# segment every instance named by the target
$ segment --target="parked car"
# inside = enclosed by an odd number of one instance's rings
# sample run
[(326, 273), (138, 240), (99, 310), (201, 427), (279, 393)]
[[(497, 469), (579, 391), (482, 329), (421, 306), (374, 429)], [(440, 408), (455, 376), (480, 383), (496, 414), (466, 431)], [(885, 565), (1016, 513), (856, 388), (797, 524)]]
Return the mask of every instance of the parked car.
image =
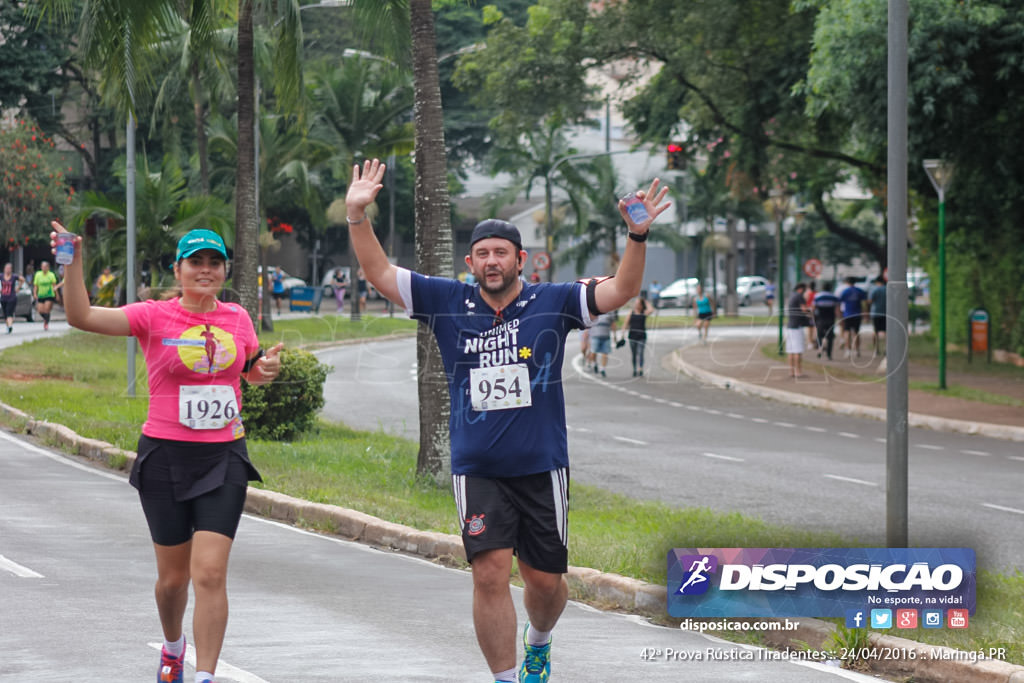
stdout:
[(741, 306), (748, 306), (754, 303), (761, 303), (765, 302), (766, 288), (768, 284), (768, 280), (761, 276), (742, 276), (737, 279), (736, 290), (737, 298)]
[(690, 305), (691, 298), (695, 290), (697, 282), (697, 278), (682, 278), (672, 282), (661, 290), (657, 303), (657, 308), (678, 308), (685, 307)]
[[(691, 306), (698, 281), (696, 277), (678, 279), (660, 291), (657, 304), (657, 308), (683, 308)], [(724, 282), (718, 282), (716, 303), (723, 306), (727, 288)], [(705, 281), (704, 288), (706, 293), (712, 290), (712, 282)]]
[(17, 293), (17, 298), (15, 312), (15, 317), (24, 317), (29, 322), (33, 322), (34, 316), (34, 310), (32, 288), (26, 283)]

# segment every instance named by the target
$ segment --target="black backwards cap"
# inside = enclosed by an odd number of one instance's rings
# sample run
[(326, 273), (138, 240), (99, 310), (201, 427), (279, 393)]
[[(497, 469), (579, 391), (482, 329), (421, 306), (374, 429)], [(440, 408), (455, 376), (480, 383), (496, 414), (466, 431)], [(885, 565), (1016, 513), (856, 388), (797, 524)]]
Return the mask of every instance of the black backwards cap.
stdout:
[(480, 240), (490, 238), (500, 238), (505, 239), (513, 243), (520, 251), (522, 248), (522, 242), (520, 234), (516, 226), (508, 222), (498, 219), (487, 219), (476, 225), (472, 232), (470, 243), (470, 247)]

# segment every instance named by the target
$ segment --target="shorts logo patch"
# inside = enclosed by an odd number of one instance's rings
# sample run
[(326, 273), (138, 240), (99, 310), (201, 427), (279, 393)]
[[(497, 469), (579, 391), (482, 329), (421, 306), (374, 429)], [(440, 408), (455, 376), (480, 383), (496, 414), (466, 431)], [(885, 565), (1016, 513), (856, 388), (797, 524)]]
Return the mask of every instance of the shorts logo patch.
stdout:
[(472, 536), (476, 536), (487, 530), (483, 520), (485, 516), (483, 513), (479, 515), (473, 515), (470, 519), (466, 520), (468, 526), (467, 529), (467, 533)]

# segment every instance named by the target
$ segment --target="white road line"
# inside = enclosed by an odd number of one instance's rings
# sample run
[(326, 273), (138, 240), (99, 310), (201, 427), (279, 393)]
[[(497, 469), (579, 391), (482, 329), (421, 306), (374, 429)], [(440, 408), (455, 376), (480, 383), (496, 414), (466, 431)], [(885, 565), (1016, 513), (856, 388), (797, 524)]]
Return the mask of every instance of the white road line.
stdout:
[(919, 444), (918, 447), (922, 449), (939, 451), (941, 450), (945, 450), (945, 448), (941, 446), (932, 445), (928, 444)]
[(813, 426), (805, 426), (804, 428), (809, 431), (820, 433), (823, 433), (827, 431), (825, 428)]
[(796, 425), (792, 423), (783, 422), (779, 422), (777, 421), (772, 423), (776, 426), (777, 426), (785, 428), (792, 428), (796, 427)]
[(746, 419), (746, 416), (740, 414), (734, 413), (727, 413), (726, 416), (735, 419)]
[(612, 438), (618, 441), (631, 444), (636, 445), (644, 446), (649, 445), (648, 442), (642, 441), (620, 436), (613, 436)]
[(824, 477), (839, 481), (858, 484), (866, 486), (877, 487), (877, 483), (837, 475), (825, 474)]
[(662, 404), (666, 404), (669, 403), (666, 399), (660, 398), (654, 398), (653, 400), (658, 403)]
[(988, 452), (981, 451), (975, 450), (961, 450), (960, 452), (964, 454), (970, 455), (983, 456), (991, 456), (992, 454)]
[(745, 462), (744, 458), (740, 458), (722, 455), (712, 453), (708, 452), (704, 452), (702, 455), (709, 458), (717, 459), (735, 462)]
[(858, 434), (846, 432), (838, 432), (838, 435), (847, 438), (855, 439), (860, 437)]
[(676, 402), (669, 402), (669, 406), (676, 408), (680, 408), (684, 407), (684, 405), (680, 403)]
[[(267, 681), (251, 673), (233, 666), (219, 659), (217, 662), (217, 672), (218, 678), (222, 677), (230, 679), (239, 683), (268, 683)], [(196, 664), (194, 648), (187, 648), (186, 657), (186, 661), (194, 668)], [(162, 647), (162, 643), (149, 642), (149, 646), (159, 651)]]
[(769, 420), (762, 418), (752, 418), (752, 421), (759, 424), (768, 424)]
[(713, 409), (708, 408), (704, 409), (708, 414), (717, 415), (721, 415), (722, 413), (723, 412)]
[(4, 570), (22, 578), (44, 578), (43, 575), (36, 572), (24, 566), (14, 562), (0, 554), (0, 570)]
[(123, 482), (127, 479), (124, 475), (121, 476), (76, 462), (66, 457), (35, 446), (12, 436), (0, 430), (0, 438), (18, 445), (25, 450), (31, 452), (44, 456), (50, 459), (77, 469), (113, 480)]
[(879, 443), (887, 443), (887, 439), (885, 438), (875, 438), (875, 441)]
[(689, 410), (694, 411), (700, 411), (701, 409), (699, 406), (689, 405), (684, 406)]
[(1010, 460), (1024, 461), (1024, 457), (1020, 456), (1007, 456)]
[(1008, 507), (992, 504), (982, 503), (981, 505), (988, 508), (1001, 511), (1014, 513), (1024, 515), (1024, 510)]

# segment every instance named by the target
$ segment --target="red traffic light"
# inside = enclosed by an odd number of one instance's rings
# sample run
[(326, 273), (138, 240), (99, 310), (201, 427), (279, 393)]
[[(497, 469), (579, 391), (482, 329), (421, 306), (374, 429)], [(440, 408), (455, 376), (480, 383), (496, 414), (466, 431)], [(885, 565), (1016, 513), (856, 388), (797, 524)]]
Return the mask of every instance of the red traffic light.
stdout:
[(681, 170), (685, 168), (686, 160), (683, 146), (678, 143), (669, 143), (666, 148), (666, 168), (669, 170)]

